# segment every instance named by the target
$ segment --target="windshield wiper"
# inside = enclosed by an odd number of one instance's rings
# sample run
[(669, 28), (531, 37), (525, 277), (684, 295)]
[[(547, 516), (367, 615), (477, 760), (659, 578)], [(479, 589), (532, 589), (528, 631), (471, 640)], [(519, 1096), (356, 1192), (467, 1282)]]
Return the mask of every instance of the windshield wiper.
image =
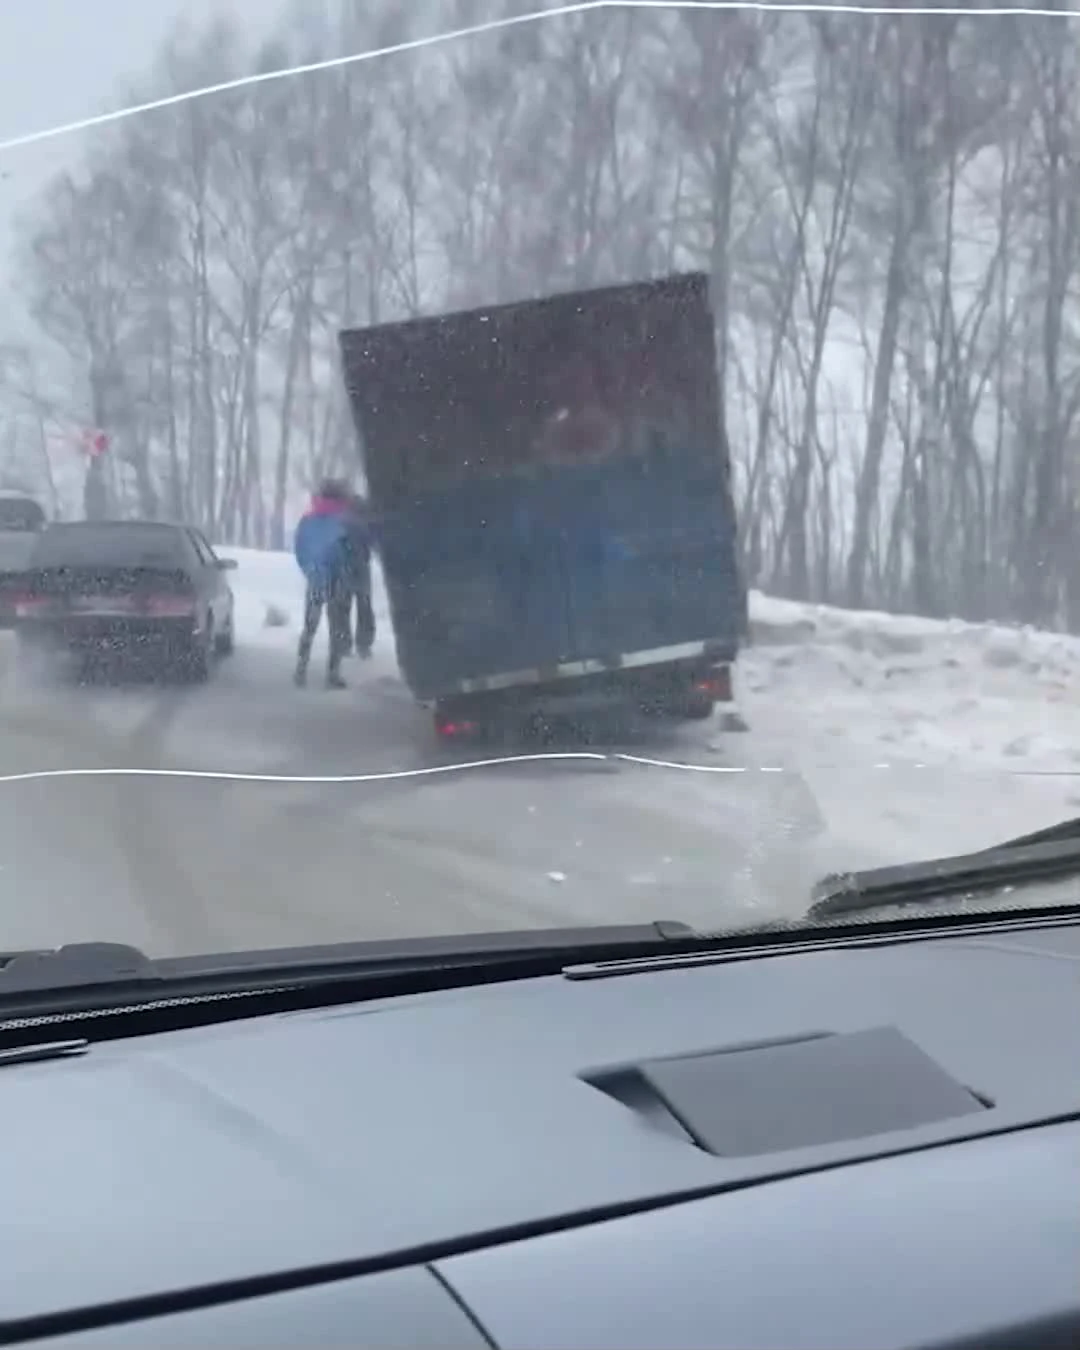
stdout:
[(808, 918), (818, 918), (854, 913), (882, 907), (928, 903), (960, 895), (999, 890), (1012, 886), (1025, 886), (1080, 874), (1080, 817), (1005, 842), (988, 849), (957, 856), (824, 877), (815, 887)]
[(161, 980), (154, 962), (136, 948), (114, 943), (77, 943), (54, 949), (36, 949), (0, 953), (0, 994), (100, 983), (117, 980), (125, 983)]
[(0, 1022), (26, 1015), (26, 1002), (33, 1001), (36, 1011), (136, 1006), (150, 1002), (313, 987), (378, 977), (438, 972), (451, 976), (456, 972), (514, 973), (516, 967), (528, 967), (528, 973), (559, 972), (568, 961), (584, 956), (590, 959), (620, 959), (700, 946), (710, 940), (683, 922), (662, 920), (644, 924), (570, 927), (382, 940), (153, 960), (134, 947), (107, 943), (75, 944), (57, 949), (0, 953)]
[(995, 845), (984, 852), (996, 852), (1002, 849), (1011, 849), (1035, 844), (1076, 841), (1080, 841), (1080, 817), (1071, 817), (1056, 824), (1025, 835), (1019, 836)]

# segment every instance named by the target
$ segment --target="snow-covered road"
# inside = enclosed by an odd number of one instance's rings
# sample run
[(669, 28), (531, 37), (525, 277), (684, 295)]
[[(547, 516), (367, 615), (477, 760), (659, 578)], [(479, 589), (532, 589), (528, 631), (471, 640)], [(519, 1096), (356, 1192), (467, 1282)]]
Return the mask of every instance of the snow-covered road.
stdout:
[(455, 769), (433, 743), (428, 719), (399, 683), (383, 605), (381, 643), (371, 663), (350, 663), (348, 692), (296, 691), (289, 681), (301, 598), (294, 564), (286, 556), (237, 551), (238, 650), (204, 688), (19, 688), (9, 677), (0, 702), (0, 772), (73, 768), (172, 768), (283, 776), (399, 775), (362, 782), (306, 783), (195, 778), (95, 776), (0, 783), (0, 945), (9, 948), (93, 939), (131, 942), (153, 953), (214, 950), (511, 926), (672, 918), (714, 925), (802, 912), (811, 883), (827, 870), (974, 848), (1080, 810), (1080, 643), (1053, 636), (803, 608), (754, 597), (756, 643), (743, 660), (739, 688), (752, 731), (726, 736), (707, 724), (657, 732), (620, 750), (648, 763), (581, 759)]

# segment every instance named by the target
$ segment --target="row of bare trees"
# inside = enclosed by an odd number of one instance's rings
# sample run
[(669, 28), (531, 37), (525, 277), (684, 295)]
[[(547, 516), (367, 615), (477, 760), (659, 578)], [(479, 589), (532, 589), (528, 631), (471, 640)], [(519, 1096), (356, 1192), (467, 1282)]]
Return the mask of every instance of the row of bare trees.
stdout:
[[(1080, 309), (1080, 29), (1063, 17), (603, 10), (536, 23), (190, 102), (119, 123), (90, 141), (82, 170), (55, 181), (24, 223), (17, 267), (41, 339), (0, 364), (9, 469), (45, 482), (72, 427), (105, 427), (113, 447), (89, 472), (80, 509), (187, 515), (223, 541), (281, 548), (300, 493), (321, 473), (355, 463), (355, 443), (335, 369), (340, 327), (703, 266), (713, 275), (719, 354), (747, 574), (753, 583), (797, 598), (1080, 627)], [(147, 87), (184, 89), (401, 40), (415, 33), (397, 0), (329, 0), (323, 13), (304, 3), (254, 55), (226, 23), (167, 47)], [(514, 12), (507, 0), (465, 3), (423, 6), (426, 25), (445, 28)]]

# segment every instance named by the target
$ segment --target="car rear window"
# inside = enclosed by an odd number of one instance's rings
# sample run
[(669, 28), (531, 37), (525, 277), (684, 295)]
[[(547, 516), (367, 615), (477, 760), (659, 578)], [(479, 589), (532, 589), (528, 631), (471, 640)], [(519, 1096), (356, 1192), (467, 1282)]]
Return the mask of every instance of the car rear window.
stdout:
[(22, 570), (26, 568), (38, 538), (37, 533), (20, 530), (8, 530), (0, 527), (0, 573)]
[(154, 525), (98, 525), (81, 523), (49, 528), (37, 536), (31, 560), (35, 567), (93, 565), (123, 567), (180, 567), (188, 560), (180, 530)]

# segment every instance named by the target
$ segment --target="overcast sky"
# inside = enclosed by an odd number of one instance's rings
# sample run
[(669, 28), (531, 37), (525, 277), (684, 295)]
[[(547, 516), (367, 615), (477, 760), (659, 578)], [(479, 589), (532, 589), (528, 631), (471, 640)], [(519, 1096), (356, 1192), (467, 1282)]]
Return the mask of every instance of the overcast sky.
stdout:
[[(112, 105), (123, 82), (148, 72), (158, 48), (179, 21), (198, 26), (219, 12), (233, 15), (259, 33), (272, 22), (279, 7), (276, 0), (0, 0), (0, 140), (88, 117)], [(78, 156), (93, 130), (0, 154), (0, 275), (8, 274), (11, 219), (53, 173)]]

